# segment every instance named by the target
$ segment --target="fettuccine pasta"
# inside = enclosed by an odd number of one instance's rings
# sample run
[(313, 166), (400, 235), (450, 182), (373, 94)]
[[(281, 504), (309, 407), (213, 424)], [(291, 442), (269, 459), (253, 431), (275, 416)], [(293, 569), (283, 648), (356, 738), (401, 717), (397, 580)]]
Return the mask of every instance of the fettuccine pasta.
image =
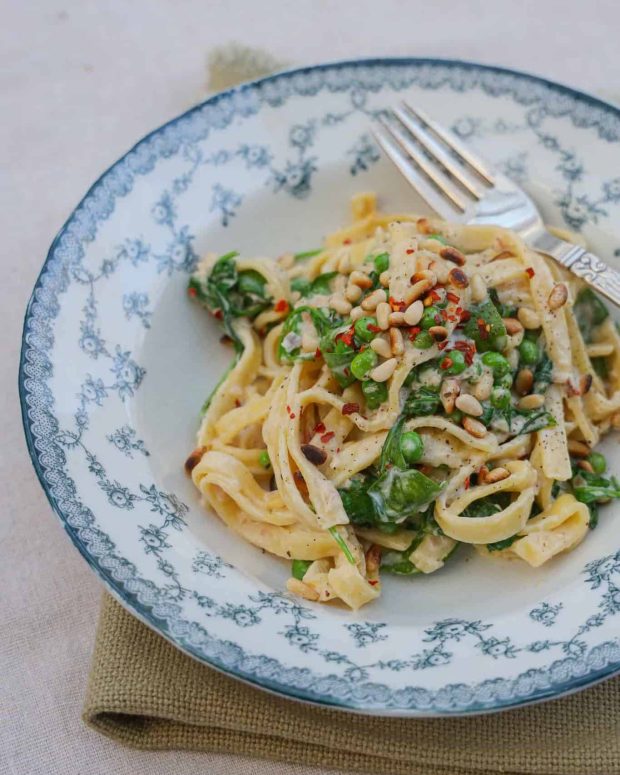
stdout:
[(327, 237), (322, 248), (273, 260), (207, 255), (190, 281), (189, 293), (221, 321), (236, 358), (205, 406), (196, 445), (185, 466), (205, 501), (229, 527), (259, 548), (292, 562), (288, 591), (320, 603), (339, 599), (354, 610), (380, 596), (383, 572), (411, 575), (438, 571), (461, 544), (473, 544), (482, 555), (517, 560), (535, 568), (579, 544), (598, 520), (598, 504), (620, 495), (617, 481), (606, 476), (605, 458), (592, 450), (603, 434), (620, 424), (620, 338), (602, 302), (581, 282), (529, 248), (515, 234), (495, 227), (459, 226), (403, 214), (384, 215), (377, 212), (374, 195), (362, 194), (353, 199), (353, 225)]

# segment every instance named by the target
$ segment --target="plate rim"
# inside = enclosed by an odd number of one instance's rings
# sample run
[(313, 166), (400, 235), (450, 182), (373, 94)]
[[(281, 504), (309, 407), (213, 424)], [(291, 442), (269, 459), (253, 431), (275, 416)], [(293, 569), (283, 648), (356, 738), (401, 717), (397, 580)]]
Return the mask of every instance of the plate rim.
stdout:
[(222, 99), (238, 95), (274, 81), (332, 69), (391, 66), (444, 67), (512, 76), (569, 96), (578, 101), (598, 108), (620, 119), (620, 107), (579, 89), (526, 71), (466, 60), (432, 57), (369, 57), (355, 59), (335, 60), (281, 70), (269, 75), (250, 80), (210, 96), (152, 130), (140, 138), (99, 175), (73, 208), (52, 241), (35, 282), (24, 313), (17, 384), (27, 449), (38, 479), (52, 509), (73, 544), (106, 588), (123, 607), (158, 634), (190, 657), (230, 677), (278, 696), (318, 706), (351, 712), (388, 717), (442, 717), (476, 715), (502, 711), (564, 696), (620, 674), (620, 661), (610, 663), (601, 668), (538, 688), (525, 695), (514, 695), (504, 700), (494, 698), (496, 704), (431, 710), (414, 706), (397, 708), (365, 706), (352, 700), (324, 696), (319, 698), (289, 684), (283, 684), (265, 677), (249, 676), (197, 653), (181, 644), (158, 618), (117, 580), (103, 570), (78, 538), (45, 479), (44, 471), (38, 455), (28, 412), (25, 365), (28, 346), (26, 338), (37, 293), (42, 287), (42, 281), (59, 243), (79, 210), (104, 179), (131, 154), (144, 143), (207, 106), (217, 105)]

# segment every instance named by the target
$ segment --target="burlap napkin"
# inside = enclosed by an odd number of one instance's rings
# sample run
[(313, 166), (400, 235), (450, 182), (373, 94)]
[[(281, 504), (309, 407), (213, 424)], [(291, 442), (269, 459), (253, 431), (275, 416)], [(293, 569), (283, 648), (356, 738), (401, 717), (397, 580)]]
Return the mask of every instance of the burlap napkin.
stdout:
[[(620, 775), (620, 679), (613, 679), (588, 690), (553, 702), (498, 714), (466, 718), (408, 720), (379, 718), (323, 709), (276, 697), (229, 678), (190, 659), (129, 614), (108, 595), (104, 595), (83, 718), (92, 728), (124, 744), (150, 750), (175, 749), (237, 753), (310, 765), (382, 774), (405, 775), (472, 775), (476, 773), (535, 773), (539, 775)], [(217, 51), (209, 61), (209, 89), (216, 90), (272, 71), (280, 65), (263, 52), (233, 46)]]

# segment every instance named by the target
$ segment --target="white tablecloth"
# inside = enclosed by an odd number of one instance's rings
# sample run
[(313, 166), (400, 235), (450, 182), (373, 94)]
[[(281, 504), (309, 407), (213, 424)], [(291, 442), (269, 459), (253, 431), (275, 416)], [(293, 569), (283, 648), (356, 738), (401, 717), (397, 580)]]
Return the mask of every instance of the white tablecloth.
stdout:
[(79, 718), (102, 588), (65, 537), (38, 484), (26, 453), (16, 392), (16, 378), (23, 310), (52, 237), (91, 182), (138, 138), (205, 96), (207, 53), (232, 40), (266, 49), (280, 60), (303, 63), (365, 55), (416, 55), (471, 59), (530, 71), (610, 97), (620, 92), (620, 57), (617, 49), (620, 9), (617, 0), (493, 0), (426, 0), (196, 0), (3, 0), (0, 4), (1, 146), (5, 162), (0, 178), (2, 251), (0, 283), (2, 439), (1, 443), (2, 505), (0, 528), (0, 771), (20, 775), (71, 775), (75, 773), (129, 775), (184, 775), (197, 772), (273, 775), (301, 773), (305, 768), (229, 756), (138, 752), (124, 749), (86, 729)]

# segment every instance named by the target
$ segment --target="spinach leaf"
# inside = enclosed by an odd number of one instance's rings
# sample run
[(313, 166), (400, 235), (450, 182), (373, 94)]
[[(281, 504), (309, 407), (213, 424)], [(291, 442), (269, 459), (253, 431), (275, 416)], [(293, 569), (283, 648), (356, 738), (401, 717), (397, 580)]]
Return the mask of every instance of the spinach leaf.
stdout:
[(401, 416), (394, 424), (390, 430), (385, 440), (380, 457), (379, 468), (380, 474), (384, 473), (388, 465), (393, 465), (399, 468), (406, 469), (407, 465), (400, 446), (400, 441), (402, 434), (405, 417)]
[(491, 288), (488, 292), (490, 298), (497, 310), (499, 314), (502, 318), (511, 317), (515, 317), (517, 313), (517, 308), (514, 306), (506, 305), (499, 300), (498, 292), (495, 288)]
[(305, 306), (295, 308), (291, 311), (285, 321), (279, 341), (278, 348), (278, 356), (281, 361), (288, 362), (299, 360), (313, 360), (316, 353), (301, 353), (301, 330), (303, 323), (303, 315), (306, 314), (310, 317), (319, 337), (323, 336), (330, 330), (331, 324), (329, 318), (316, 308)]
[(489, 298), (479, 303), (471, 305), (469, 309), (471, 316), (465, 325), (464, 332), (467, 337), (475, 341), (478, 352), (492, 351), (500, 351), (505, 348), (507, 340), (506, 329), (501, 316), (493, 303)]
[(409, 560), (410, 553), (414, 550), (415, 546), (413, 545), (403, 551), (398, 551), (392, 550), (382, 553), (381, 562), (381, 569), (397, 575), (417, 575), (422, 572)]
[(439, 389), (426, 386), (419, 386), (411, 391), (405, 402), (403, 409), (403, 415), (408, 418), (416, 416), (425, 416), (435, 414), (438, 409), (440, 404)]
[(534, 372), (534, 377), (533, 392), (539, 394), (544, 394), (552, 381), (553, 364), (545, 350), (543, 356), (537, 365)]
[(340, 335), (347, 334), (351, 329), (350, 324), (336, 326), (324, 333), (320, 341), (320, 349), (326, 364), (330, 369), (340, 387), (344, 388), (353, 383), (356, 379), (350, 369), (351, 362), (357, 353), (352, 345), (346, 343)]
[(474, 501), (463, 511), (462, 516), (472, 518), (487, 517), (500, 512), (510, 504), (511, 500), (510, 494), (506, 492), (500, 492)]
[(441, 491), (442, 485), (429, 478), (416, 469), (404, 470), (394, 467), (384, 472), (368, 489), (368, 494), (373, 501), (378, 521), (383, 522), (400, 524), (410, 517), (427, 508), (430, 502), (434, 500)]
[(503, 540), (487, 544), (486, 546), (489, 551), (500, 551), (509, 547), (520, 537), (517, 533), (515, 535)]
[(338, 489), (345, 510), (352, 524), (364, 526), (374, 526), (376, 519), (373, 502), (368, 493), (368, 487), (374, 482), (372, 478), (364, 476), (358, 476), (351, 480), (347, 488)]
[(331, 281), (338, 275), (338, 271), (324, 273), (319, 275), (311, 282), (305, 278), (296, 278), (291, 283), (291, 289), (300, 293), (302, 297), (306, 297), (314, 295), (329, 295), (331, 292)]
[(608, 478), (594, 474), (590, 474), (580, 470), (579, 473), (573, 480), (573, 491), (577, 500), (586, 504), (590, 504), (594, 502), (615, 498), (620, 498), (620, 484), (615, 477)]
[(507, 424), (509, 432), (514, 436), (522, 435), (555, 426), (557, 422), (554, 416), (543, 407), (538, 409), (526, 410), (519, 410), (512, 406), (505, 409), (496, 409), (493, 414), (493, 420), (500, 418), (504, 420)]
[(586, 343), (590, 343), (592, 339), (593, 328), (601, 324), (609, 315), (608, 309), (601, 299), (589, 288), (584, 288), (578, 295), (574, 305), (573, 309), (580, 331)]
[(609, 374), (609, 368), (608, 363), (606, 357), (595, 357), (591, 359), (592, 365), (596, 374), (603, 379), (608, 378)]

